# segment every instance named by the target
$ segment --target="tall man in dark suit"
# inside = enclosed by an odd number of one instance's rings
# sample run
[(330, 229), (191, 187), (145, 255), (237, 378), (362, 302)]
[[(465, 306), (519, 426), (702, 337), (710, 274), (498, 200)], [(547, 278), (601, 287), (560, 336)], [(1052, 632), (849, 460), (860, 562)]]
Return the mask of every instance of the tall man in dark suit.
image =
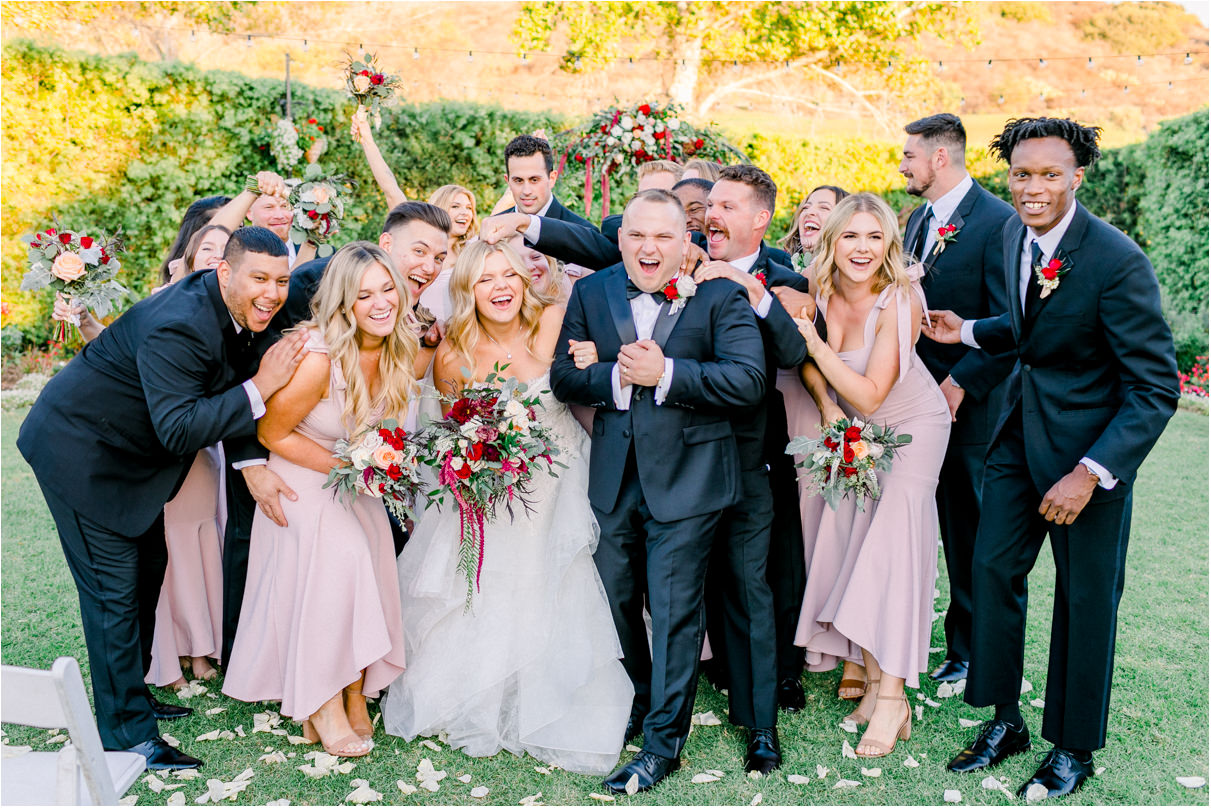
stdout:
[(1003, 244), (1006, 290), (1011, 309), (999, 317), (966, 322), (952, 312), (937, 312), (928, 335), (945, 343), (963, 342), (991, 353), (1011, 352), (1017, 357), (1008, 382), (1006, 403), (991, 442), (984, 479), (983, 510), (974, 553), (972, 658), (965, 698), (973, 706), (995, 705), (995, 715), (947, 768), (958, 773), (982, 770), (1030, 747), (1030, 738), (1018, 705), (1022, 676), (1027, 598), (1026, 580), (1046, 536), (1050, 536), (1056, 567), (1056, 588), (1042, 735), (1055, 745), (1019, 795), (1038, 782), (1054, 798), (1074, 792), (1093, 772), (1092, 752), (1105, 744), (1118, 604), (1122, 593), (1135, 474), (1175, 410), (1179, 388), (1172, 336), (1162, 314), (1157, 276), (1140, 248), (1114, 227), (1093, 216), (1074, 199), (1087, 167), (1098, 158), (1098, 130), (1064, 119), (1038, 118), (1010, 121), (991, 147), (1009, 166), (1009, 185), (1019, 219), (1006, 222)]
[(552, 149), (546, 139), (530, 135), (521, 135), (510, 141), (505, 150), (506, 176), (515, 205), (507, 211), (541, 216), (593, 227), (591, 223), (563, 206), (552, 192), (558, 175), (555, 169)]
[[(717, 534), (708, 576), (707, 607), (715, 678), (728, 688), (731, 721), (749, 729), (747, 769), (767, 773), (781, 763), (776, 728), (777, 707), (795, 711), (806, 706), (801, 680), (805, 654), (793, 644), (806, 578), (796, 476), (792, 458), (785, 453), (788, 430), (784, 399), (774, 383), (768, 383), (762, 403), (732, 414), (741, 461), (742, 499), (725, 511)], [(761, 328), (767, 379), (773, 381), (779, 368), (796, 368), (808, 359), (807, 347), (793, 320), (771, 290), (786, 286), (807, 293), (808, 279), (775, 262), (763, 240), (774, 211), (777, 188), (768, 174), (753, 165), (725, 167), (707, 199), (706, 224), (711, 261), (698, 269), (694, 277), (701, 282), (724, 278), (741, 286)]]
[[(943, 113), (917, 120), (905, 126), (907, 137), (899, 170), (907, 180), (907, 193), (927, 200), (908, 219), (905, 235), (906, 249), (926, 265), (922, 285), (931, 308), (951, 310), (967, 320), (1002, 314), (1009, 308), (1003, 274), (1001, 230), (1014, 210), (975, 182), (965, 169), (966, 131), (959, 117)], [(972, 595), (971, 582), (972, 551), (980, 518), (980, 494), (988, 442), (1004, 399), (1004, 385), (989, 384), (993, 376), (980, 371), (982, 357), (969, 356), (973, 349), (963, 345), (944, 345), (924, 339), (916, 351), (946, 395), (955, 421), (941, 471), (936, 495), (951, 598), (944, 622), (947, 645), (946, 659), (930, 675), (935, 681), (955, 682), (966, 677), (970, 655)], [(965, 392), (963, 411), (956, 412), (958, 389)]]
[(253, 435), (265, 401), (287, 382), (306, 351), (302, 334), (282, 341), (269, 352), (250, 379), (250, 335), (263, 330), (284, 301), (289, 277), (286, 249), (280, 238), (262, 227), (235, 230), (216, 271), (196, 273), (136, 304), (86, 346), (45, 388), (21, 426), (17, 447), (33, 469), (56, 524), (67, 561), (78, 588), (100, 737), (106, 750), (128, 749), (146, 756), (148, 768), (192, 768), (202, 764), (162, 740), (155, 719), (189, 714), (154, 701), (143, 680), (150, 661), (155, 611), (167, 561), (162, 510), (182, 484), (197, 451), (225, 438)]
[[(609, 790), (623, 792), (633, 777), (639, 790), (647, 790), (680, 766), (679, 755), (689, 731), (704, 631), (703, 586), (712, 537), (722, 509), (741, 498), (739, 458), (729, 412), (760, 403), (766, 382), (760, 332), (741, 290), (732, 284), (695, 284), (684, 276), (669, 294), (663, 291), (682, 270), (688, 238), (681, 204), (669, 191), (651, 190), (635, 195), (625, 210), (621, 235), (623, 262), (574, 285), (559, 343), (592, 341), (600, 360), (580, 370), (569, 352), (558, 351), (552, 369), (552, 388), (559, 400), (597, 408), (592, 427), (589, 498), (602, 532), (595, 558), (609, 599), (635, 696), (627, 737), (643, 728), (644, 749), (604, 781)], [(645, 594), (652, 618), (651, 652), (643, 618)]]
[[(222, 659), (228, 663), (237, 630), (246, 582), (250, 537), (255, 511), (259, 506), (278, 524), (285, 525), (285, 517), (280, 505), (280, 497), (295, 498), (294, 492), (265, 464), (269, 453), (252, 437), (225, 444), (227, 460), (241, 473), (226, 475), (228, 515), (224, 536), (223, 569), (224, 594)], [(446, 258), (449, 246), (450, 217), (442, 208), (424, 202), (411, 201), (402, 203), (391, 210), (384, 222), (378, 243), (391, 257), (404, 279), (415, 309), (422, 291), (433, 282)], [(330, 260), (331, 256), (304, 262), (292, 271), (284, 305), (253, 345), (258, 353), (276, 342), (284, 331), (312, 317), (311, 303)], [(422, 337), (422, 363), (430, 358), (441, 338), (440, 326), (430, 323)], [(397, 555), (407, 539), (403, 527), (391, 515), (392, 530)]]

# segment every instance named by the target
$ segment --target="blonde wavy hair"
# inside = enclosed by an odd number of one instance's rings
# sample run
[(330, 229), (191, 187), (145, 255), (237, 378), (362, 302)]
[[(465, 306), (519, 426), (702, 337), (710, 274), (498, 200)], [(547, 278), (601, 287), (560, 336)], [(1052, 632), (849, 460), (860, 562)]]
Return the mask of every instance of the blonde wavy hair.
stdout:
[(871, 193), (864, 192), (847, 196), (836, 205), (823, 227), (816, 260), (816, 282), (821, 298), (826, 299), (835, 291), (834, 274), (836, 267), (836, 245), (842, 233), (846, 231), (855, 215), (867, 212), (878, 221), (884, 237), (885, 249), (883, 259), (872, 280), (872, 291), (877, 294), (889, 286), (894, 285), (906, 291), (910, 289), (912, 282), (907, 272), (906, 257), (895, 213), (883, 199)]
[(428, 202), (440, 208), (450, 214), (452, 220), (451, 207), (460, 195), (466, 196), (470, 205), (472, 216), (468, 229), (461, 237), (451, 238), (450, 254), (457, 256), (468, 243), (478, 237), (480, 223), (477, 212), (477, 202), (473, 193), (462, 185), (448, 184), (438, 188), (429, 197)]
[[(414, 376), (414, 364), (419, 342), (406, 317), (413, 305), (408, 290), (386, 251), (371, 242), (357, 241), (344, 246), (332, 256), (311, 305), (313, 319), (299, 328), (318, 328), (328, 349), (330, 360), (339, 366), (347, 383), (343, 419), (351, 436), (359, 434), (371, 425), (371, 413), (381, 405), (384, 418), (393, 418), (402, 422), (417, 385)], [(394, 329), (385, 339), (378, 361), (380, 389), (376, 396), (371, 396), (368, 383), (362, 372), (359, 359), (359, 331), (352, 313), (365, 273), (377, 263), (389, 272), (399, 297), (399, 309)]]
[(445, 339), (453, 350), (466, 360), (473, 373), (477, 372), (474, 359), (481, 330), (481, 325), (473, 288), (482, 276), (487, 259), (494, 254), (501, 253), (524, 283), (520, 316), (527, 351), (533, 354), (542, 314), (549, 302), (534, 289), (529, 272), (514, 249), (503, 242), (493, 245), (475, 240), (458, 257), (450, 277), (449, 288), (451, 311)]

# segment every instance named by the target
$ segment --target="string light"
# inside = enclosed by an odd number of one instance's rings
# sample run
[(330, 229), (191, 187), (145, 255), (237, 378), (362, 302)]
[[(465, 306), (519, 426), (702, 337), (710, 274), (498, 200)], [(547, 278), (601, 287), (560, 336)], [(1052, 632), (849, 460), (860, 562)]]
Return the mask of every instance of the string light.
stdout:
[(989, 59), (986, 64), (986, 68), (988, 69), (992, 69), (993, 65), (993, 60)]
[(939, 71), (943, 71), (945, 69), (944, 66), (943, 62), (939, 60), (937, 64), (937, 66)]
[(302, 48), (303, 52), (308, 52), (309, 48), (309, 44), (307, 39), (303, 40)]
[(1192, 58), (1190, 53), (1186, 53), (1184, 59), (1184, 65), (1188, 65), (1192, 64)]
[(1046, 68), (1047, 64), (1046, 60), (1043, 58), (1039, 58), (1038, 62), (1038, 66), (1041, 68)]
[(1086, 65), (1087, 69), (1094, 69), (1095, 65), (1094, 66), (1094, 61), (1092, 57), (1088, 57)]
[(415, 60), (419, 59), (419, 49), (414, 47), (413, 50), (412, 54), (412, 58)]
[(1123, 89), (1123, 93), (1125, 94), (1129, 93), (1129, 86), (1124, 84)]
[(467, 56), (467, 62), (469, 63), (473, 62), (473, 52), (469, 50), (468, 49)]
[(521, 57), (521, 61), (524, 65), (528, 62), (528, 58), (526, 53), (522, 52)]
[(1142, 55), (1137, 55), (1136, 60), (1137, 67), (1138, 66), (1142, 66), (1143, 62), (1143, 58)]
[(1003, 94), (999, 95), (998, 103), (1000, 104), (1004, 104), (1005, 102), (1005, 98)]
[(575, 61), (573, 66), (575, 71), (580, 71), (582, 68), (582, 61), (578, 56)]
[(196, 31), (191, 29), (189, 37), (190, 42), (196, 42), (197, 37), (196, 36)]
[(251, 48), (253, 44), (252, 37), (251, 35), (248, 35), (246, 39), (246, 48)]
[(628, 57), (627, 68), (631, 70), (634, 66), (634, 61), (632, 57)]

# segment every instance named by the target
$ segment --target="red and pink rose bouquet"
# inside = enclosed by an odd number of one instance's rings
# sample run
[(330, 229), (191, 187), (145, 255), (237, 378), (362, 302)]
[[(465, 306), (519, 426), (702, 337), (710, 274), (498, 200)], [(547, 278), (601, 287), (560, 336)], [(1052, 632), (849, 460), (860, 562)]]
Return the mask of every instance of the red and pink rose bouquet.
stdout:
[(826, 427), (819, 438), (794, 437), (785, 449), (787, 454), (804, 455), (804, 459), (795, 465), (805, 470), (815, 492), (823, 497), (835, 511), (844, 497), (854, 495), (859, 511), (864, 511), (866, 499), (877, 500), (881, 494), (877, 472), (890, 470), (894, 456), (899, 448), (911, 443), (912, 437), (875, 424), (841, 418)]
[(338, 441), (333, 456), (346, 462), (331, 470), (323, 488), (334, 488), (338, 494), (346, 494), (351, 502), (360, 493), (383, 499), (385, 505), (401, 522), (412, 517), (412, 507), (423, 486), (420, 470), (419, 444), (393, 419), (386, 419), (378, 427), (364, 432), (356, 441), (346, 440)]
[[(128, 292), (115, 278), (122, 266), (115, 256), (125, 250), (119, 232), (110, 237), (101, 234), (93, 238), (82, 231), (64, 230), (55, 219), (53, 227), (21, 238), (28, 248), (29, 267), (19, 288), (24, 291), (40, 290), (48, 287), (95, 312), (100, 317), (105, 317)], [(60, 322), (56, 328), (55, 341), (62, 343), (66, 336), (67, 322)]]

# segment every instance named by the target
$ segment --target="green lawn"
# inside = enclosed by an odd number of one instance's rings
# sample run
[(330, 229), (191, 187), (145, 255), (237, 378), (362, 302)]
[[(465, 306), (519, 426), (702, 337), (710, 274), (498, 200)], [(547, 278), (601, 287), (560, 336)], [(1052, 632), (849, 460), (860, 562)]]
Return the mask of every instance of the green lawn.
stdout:
[[(1107, 749), (1095, 756), (1105, 771), (1067, 804), (1208, 804), (1207, 789), (1188, 790), (1175, 783), (1175, 776), (1208, 776), (1208, 418), (1180, 410), (1143, 468), (1136, 487), (1134, 521), (1126, 588), (1120, 612), (1118, 652)], [(809, 709), (779, 721), (786, 765), (765, 781), (749, 779), (742, 770), (743, 734), (726, 723), (726, 700), (702, 681), (696, 711), (713, 710), (725, 723), (719, 727), (695, 727), (683, 755), (684, 770), (650, 793), (617, 800), (636, 805), (748, 805), (760, 794), (764, 804), (941, 804), (944, 789), (960, 789), (964, 804), (1007, 804), (1011, 799), (999, 791), (981, 789), (981, 777), (949, 775), (942, 767), (972, 734), (959, 726), (959, 718), (984, 718), (957, 698), (941, 699), (890, 757), (867, 764), (883, 769), (880, 777), (862, 776), (861, 762), (841, 757), (842, 740), (858, 741), (837, 726), (848, 709), (833, 696), (837, 673), (805, 676)], [(259, 733), (230, 741), (194, 742), (195, 737), (217, 728), (251, 730), (257, 706), (199, 695), (188, 702), (200, 709), (188, 719), (161, 726), (206, 763), (204, 778), (233, 779), (248, 766), (255, 770), (250, 787), (237, 797), (237, 804), (259, 804), (286, 797), (294, 805), (341, 803), (359, 777), (384, 794), (383, 803), (468, 804), (472, 787), (488, 786), (487, 804), (512, 805), (540, 791), (546, 804), (592, 804), (589, 793), (602, 790), (599, 780), (558, 771), (544, 775), (534, 770), (541, 762), (504, 753), (490, 759), (474, 759), (444, 748), (440, 753), (380, 733), (376, 750), (347, 773), (312, 780), (297, 770), (308, 747), (287, 745), (282, 737)], [(3, 522), (1, 655), (4, 663), (47, 668), (61, 654), (77, 655), (89, 681), (76, 597), (48, 514), (31, 473), (13, 446), (23, 413), (2, 413)], [(1045, 549), (1034, 577), (1025, 674), (1035, 689), (1022, 699), (1029, 727), (1037, 734), (1042, 712), (1028, 704), (1043, 691), (1051, 608), (1052, 562)], [(415, 782), (416, 765), (424, 756), (449, 773), (438, 792), (403, 795), (395, 781)], [(1034, 771), (1034, 757), (1025, 754), (994, 771), (1013, 790)], [(5, 725), (10, 741), (48, 749), (47, 733)], [(141, 781), (131, 792), (142, 805), (166, 803), (170, 792), (154, 793)], [(286, 764), (256, 762), (269, 746), (297, 755)], [(689, 777), (710, 768), (726, 772), (719, 782), (694, 786)], [(184, 781), (187, 805), (205, 793), (204, 779)], [(834, 790), (838, 777), (861, 782), (849, 790)], [(789, 784), (790, 773), (810, 776), (808, 785)], [(942, 646), (941, 621), (935, 622), (934, 646)], [(945, 603), (945, 575), (941, 576), (939, 608)], [(910, 754), (921, 764), (914, 769), (902, 765)], [(829, 767), (827, 777), (816, 779), (816, 765)], [(218, 705), (227, 709), (214, 717), (203, 714)], [(923, 694), (933, 698), (937, 688), (928, 683)], [(469, 785), (455, 779), (464, 773), (473, 776)]]

